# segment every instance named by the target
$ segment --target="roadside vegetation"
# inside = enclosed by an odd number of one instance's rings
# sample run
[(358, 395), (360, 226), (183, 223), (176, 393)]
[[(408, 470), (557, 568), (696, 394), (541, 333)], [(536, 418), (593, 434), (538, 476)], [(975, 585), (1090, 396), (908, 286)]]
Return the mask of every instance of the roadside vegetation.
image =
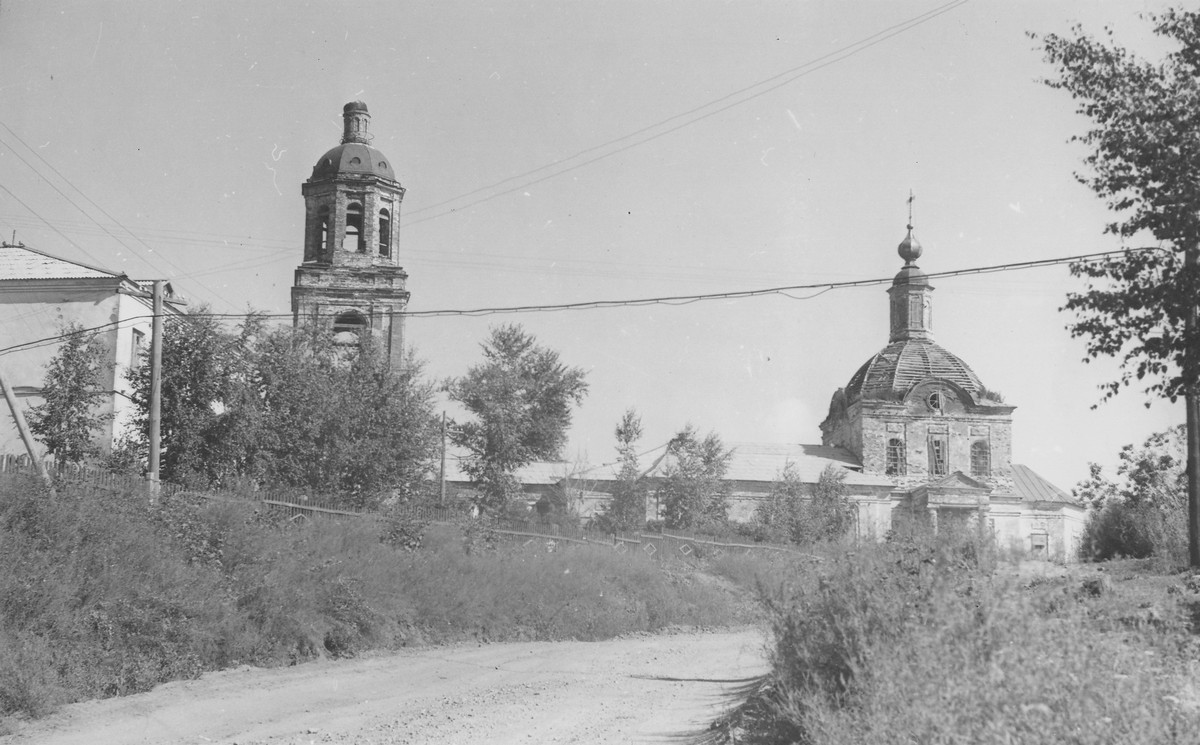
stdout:
[(758, 745), (790, 743), (853, 745), (857, 743), (1194, 743), (1200, 719), (1200, 692), (1194, 679), (1200, 599), (1200, 577), (1154, 574), (1147, 562), (1126, 561), (1080, 567), (1073, 572), (1021, 576), (1014, 565), (994, 567), (986, 549), (973, 541), (947, 542), (943, 536), (935, 543), (928, 536), (897, 539), (881, 545), (829, 550), (827, 560), (761, 583), (760, 596), (769, 618), (771, 673), (746, 687), (734, 709), (697, 740), (706, 743)]
[(749, 622), (753, 608), (744, 595), (686, 565), (658, 563), (637, 555), (619, 555), (604, 547), (548, 548), (544, 542), (506, 544), (467, 553), (462, 532), (454, 526), (430, 525), (421, 542), (386, 518), (322, 520), (299, 526), (262, 512), (256, 501), (214, 501), (183, 493), (149, 505), (143, 494), (61, 485), (55, 499), (33, 478), (6, 476), (0, 480), (0, 653), (0, 715), (42, 716), (61, 703), (144, 691), (161, 682), (197, 677), (202, 672), (242, 665), (275, 666), (417, 645), (469, 641), (598, 639), (677, 626), (719, 626)]

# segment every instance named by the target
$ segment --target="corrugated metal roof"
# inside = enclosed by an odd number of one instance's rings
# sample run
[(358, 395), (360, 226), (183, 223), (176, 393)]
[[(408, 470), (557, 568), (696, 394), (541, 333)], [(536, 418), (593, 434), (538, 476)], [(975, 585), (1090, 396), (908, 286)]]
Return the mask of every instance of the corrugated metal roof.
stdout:
[(124, 275), (57, 257), (28, 247), (5, 245), (0, 247), (0, 281), (15, 280), (48, 279), (119, 278)]
[(1012, 467), (1015, 490), (1023, 501), (1035, 501), (1068, 504), (1080, 506), (1078, 502), (1069, 494), (1040, 476), (1029, 467), (1013, 463)]

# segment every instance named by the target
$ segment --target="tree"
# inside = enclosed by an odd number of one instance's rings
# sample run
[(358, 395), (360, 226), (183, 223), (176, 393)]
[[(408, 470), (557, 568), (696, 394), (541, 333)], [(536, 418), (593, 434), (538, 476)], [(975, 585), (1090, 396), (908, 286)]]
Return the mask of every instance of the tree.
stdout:
[[(280, 328), (266, 335), (253, 345), (244, 405), (229, 407), (222, 419), (236, 416), (255, 423), (244, 430), (259, 432), (252, 468), (269, 484), (302, 488), (340, 497), (347, 506), (370, 509), (391, 496), (407, 502), (425, 488), (439, 444), (440, 428), (434, 414), (434, 387), (422, 378), (423, 364), (409, 354), (404, 365), (394, 369), (376, 341), (364, 334), (353, 353), (335, 343), (329, 333), (307, 329)], [(250, 415), (238, 413), (248, 407)]]
[(93, 333), (88, 333), (77, 323), (64, 324), (61, 331), (64, 341), (47, 365), (42, 394), (43, 403), (30, 408), (29, 429), (45, 446), (58, 464), (77, 463), (100, 452), (95, 440), (96, 430), (112, 418), (112, 414), (98, 411), (110, 389), (105, 383), (110, 367), (106, 362), (107, 350), (103, 340)]
[(620, 467), (610, 500), (601, 517), (601, 521), (612, 531), (628, 531), (644, 527), (646, 520), (646, 502), (648, 491), (640, 466), (636, 446), (643, 433), (641, 419), (631, 407), (623, 415), (615, 430), (616, 448), (619, 455)]
[(1084, 552), (1092, 558), (1105, 559), (1117, 556), (1142, 557), (1155, 555), (1174, 560), (1186, 555), (1186, 478), (1185, 459), (1186, 431), (1182, 425), (1150, 436), (1141, 447), (1126, 445), (1121, 450), (1115, 478), (1108, 478), (1098, 464), (1090, 464), (1090, 476), (1073, 490), (1074, 495), (1089, 506), (1089, 514), (1084, 536)]
[[(348, 507), (373, 508), (392, 496), (407, 500), (426, 487), (440, 436), (434, 417), (434, 387), (422, 378), (422, 365), (410, 354), (404, 366), (393, 370), (376, 342), (367, 334), (352, 348), (336, 344), (327, 329), (286, 327), (266, 331), (259, 317), (250, 314), (238, 333), (227, 332), (203, 309), (171, 323), (163, 341), (163, 478), (210, 487), (243, 483), (274, 488), (289, 487), (333, 497)], [(147, 437), (149, 375), (143, 372), (135, 381), (135, 399), (140, 408), (134, 435), (143, 445)]]
[(662, 517), (666, 526), (673, 529), (718, 530), (727, 522), (729, 486), (724, 479), (733, 451), (725, 448), (719, 436), (712, 431), (701, 440), (693, 426), (689, 424), (674, 437), (667, 447), (675, 459), (666, 467), (663, 479), (657, 490), (657, 497), (663, 511)]
[[(225, 331), (206, 306), (191, 309), (186, 315), (165, 318), (162, 348), (160, 436), (162, 444), (160, 467), (162, 480), (181, 482), (193, 480), (211, 481), (212, 469), (219, 466), (204, 446), (215, 441), (210, 435), (229, 396), (239, 362), (238, 336)], [(138, 408), (133, 437), (143, 453), (148, 440), (151, 379), (150, 364), (142, 364), (132, 378), (132, 398)]]
[(451, 400), (461, 403), (474, 420), (455, 425), (451, 431), (451, 441), (467, 451), (463, 469), (481, 490), (477, 503), (482, 512), (501, 513), (521, 488), (514, 474), (517, 469), (536, 460), (558, 458), (570, 426), (573, 406), (581, 402), (587, 390), (584, 370), (564, 365), (555, 351), (538, 345), (535, 338), (518, 325), (503, 325), (492, 329), (489, 338), (481, 344), (484, 362), (470, 368), (465, 376), (447, 380), (444, 386)]
[(766, 499), (757, 506), (752, 521), (755, 539), (765, 541), (798, 542), (804, 493), (804, 484), (796, 468), (795, 463), (789, 460), (777, 474)]
[(1072, 336), (1085, 338), (1089, 357), (1120, 356), (1123, 370), (1118, 379), (1104, 386), (1106, 399), (1138, 379), (1149, 394), (1186, 400), (1189, 563), (1200, 568), (1200, 327), (1197, 300), (1200, 295), (1200, 143), (1200, 12), (1172, 10), (1150, 17), (1155, 34), (1178, 46), (1157, 63), (1141, 59), (1113, 42), (1111, 30), (1100, 40), (1087, 36), (1078, 25), (1069, 38), (1052, 34), (1041, 37), (1047, 60), (1057, 68), (1058, 77), (1045, 82), (1052, 88), (1067, 91), (1079, 103), (1077, 111), (1091, 119), (1092, 128), (1075, 139), (1092, 149), (1077, 179), (1103, 198), (1118, 217), (1105, 230), (1125, 238), (1149, 233), (1162, 245), (1158, 250), (1126, 250), (1121, 257), (1101, 262), (1073, 263), (1071, 273), (1088, 280), (1086, 292), (1069, 294), (1064, 310), (1075, 312), (1077, 320), (1069, 326)]
[(855, 508), (849, 499), (845, 485), (846, 470), (830, 463), (825, 468), (813, 488), (811, 500), (802, 508), (794, 538), (799, 543), (810, 543), (819, 541), (836, 540), (846, 537), (854, 526), (855, 516)]

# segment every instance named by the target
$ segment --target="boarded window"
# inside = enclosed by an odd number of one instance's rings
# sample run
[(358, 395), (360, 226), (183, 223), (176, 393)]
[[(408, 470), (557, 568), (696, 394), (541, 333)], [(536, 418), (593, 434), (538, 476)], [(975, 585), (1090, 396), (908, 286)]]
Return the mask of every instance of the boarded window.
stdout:
[(948, 474), (948, 442), (946, 436), (931, 436), (929, 443), (929, 470), (931, 475), (936, 476), (943, 476)]
[(976, 440), (971, 447), (971, 472), (973, 476), (978, 476), (985, 477), (990, 475), (991, 466), (990, 461), (990, 447), (988, 441), (984, 440)]
[(132, 341), (129, 368), (131, 372), (139, 368), (141, 361), (141, 352), (145, 345), (145, 333), (137, 329), (132, 329)]
[(897, 476), (906, 474), (906, 461), (905, 444), (903, 440), (898, 438), (890, 438), (887, 444), (885, 474), (890, 475)]

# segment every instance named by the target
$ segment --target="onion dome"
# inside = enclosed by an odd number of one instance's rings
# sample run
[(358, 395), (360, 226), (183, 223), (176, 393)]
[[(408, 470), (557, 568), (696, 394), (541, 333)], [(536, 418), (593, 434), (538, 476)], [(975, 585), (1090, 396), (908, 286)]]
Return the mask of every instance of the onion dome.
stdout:
[(342, 176), (375, 176), (394, 181), (398, 180), (388, 158), (376, 148), (370, 146), (371, 136), (369, 132), (370, 117), (366, 104), (360, 101), (346, 103), (343, 109), (344, 132), (341, 144), (322, 155), (314, 166), (310, 181), (330, 179)]

